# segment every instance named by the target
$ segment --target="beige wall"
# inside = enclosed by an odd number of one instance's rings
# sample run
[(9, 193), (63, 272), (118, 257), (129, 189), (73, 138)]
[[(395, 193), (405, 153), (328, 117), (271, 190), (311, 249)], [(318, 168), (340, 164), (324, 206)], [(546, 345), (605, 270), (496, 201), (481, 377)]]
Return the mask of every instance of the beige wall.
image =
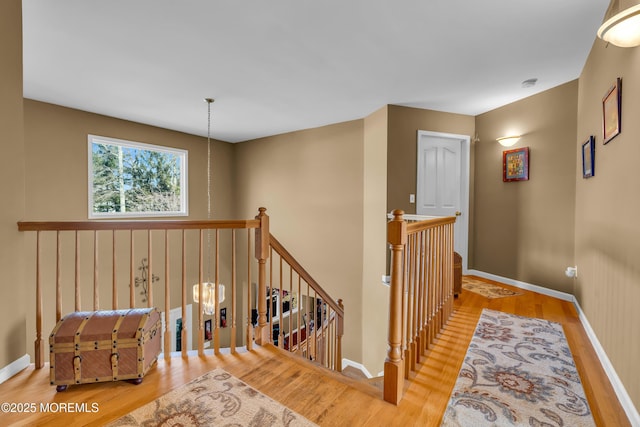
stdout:
[(389, 105), (388, 110), (388, 169), (389, 173), (387, 188), (387, 212), (396, 209), (401, 209), (408, 213), (415, 213), (415, 203), (409, 203), (409, 194), (416, 194), (417, 180), (417, 132), (420, 130), (473, 136), (475, 132), (474, 116), (454, 114), (421, 109)]
[(330, 295), (345, 300), (345, 333), (343, 341), (343, 357), (357, 361), (362, 360), (362, 338), (363, 228), (363, 120), (358, 120), (236, 144), (236, 195), (238, 199), (238, 214), (242, 216), (255, 215), (257, 206), (265, 206), (271, 219), (270, 224), (272, 234), (287, 248)]
[(23, 356), (26, 352), (26, 307), (22, 253), (23, 235), (17, 231), (16, 222), (25, 216), (25, 195), (24, 191), (25, 165), (23, 123), (22, 66), (22, 20), (20, 0), (7, 0), (0, 2), (0, 87), (0, 112), (1, 146), (3, 151), (2, 164), (0, 168), (0, 197), (2, 204), (0, 212), (0, 278), (0, 364), (1, 368)]
[[(476, 128), (480, 141), (475, 143), (475, 194), (472, 268), (478, 270), (566, 292), (572, 292), (572, 280), (563, 275), (565, 268), (574, 264), (573, 240), (574, 218), (576, 115), (578, 82), (574, 81), (476, 117)], [(496, 138), (513, 132), (522, 135), (520, 141), (510, 149), (530, 147), (529, 181), (502, 182), (502, 153), (507, 149), (496, 143)]]
[[(189, 187), (189, 218), (207, 218), (207, 147), (205, 138), (90, 113), (26, 99), (24, 103), (25, 113), (25, 132), (27, 156), (27, 205), (28, 219), (39, 220), (86, 220), (88, 216), (87, 195), (87, 135), (91, 134), (139, 142), (185, 149), (189, 151), (188, 183)], [(214, 218), (225, 218), (231, 211), (232, 202), (229, 184), (232, 174), (232, 152), (227, 143), (212, 140), (212, 210)]]
[(381, 276), (385, 274), (386, 256), (386, 210), (388, 115), (388, 107), (385, 106), (364, 119), (364, 188), (363, 223), (362, 308), (362, 334), (361, 338), (363, 351), (362, 362), (372, 375), (376, 375), (383, 370), (388, 344), (388, 321), (389, 301), (389, 287), (382, 284)]
[[(573, 144), (575, 156), (573, 160), (577, 168), (581, 168), (580, 146), (592, 134), (596, 139), (595, 176), (587, 180), (576, 174), (575, 244), (575, 258), (579, 273), (574, 288), (575, 294), (597, 336), (636, 407), (640, 408), (640, 314), (638, 307), (640, 299), (640, 223), (637, 216), (640, 209), (638, 162), (640, 155), (640, 96), (640, 48), (622, 49), (596, 40), (581, 75), (578, 97), (578, 112), (577, 137)], [(602, 144), (602, 98), (618, 77), (622, 77), (622, 133), (606, 145)]]

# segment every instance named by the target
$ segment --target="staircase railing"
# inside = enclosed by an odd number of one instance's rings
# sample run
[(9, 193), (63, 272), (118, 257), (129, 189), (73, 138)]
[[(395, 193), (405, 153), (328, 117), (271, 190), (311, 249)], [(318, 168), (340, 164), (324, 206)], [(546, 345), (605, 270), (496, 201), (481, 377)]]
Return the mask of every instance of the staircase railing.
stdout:
[(397, 405), (402, 398), (404, 385), (404, 380), (409, 378), (410, 371), (415, 370), (422, 356), (430, 346), (452, 313), (453, 307), (453, 228), (456, 218), (452, 217), (435, 218), (408, 224), (403, 217), (404, 212), (396, 209), (393, 213), (393, 219), (388, 222), (388, 241), (391, 247), (391, 279), (388, 352), (384, 367), (384, 399)]
[(268, 327), (275, 345), (315, 361), (332, 370), (342, 371), (342, 339), (344, 327), (344, 307), (341, 300), (334, 301), (274, 236), (270, 236), (270, 274), (269, 281), (271, 293), (269, 308)]
[[(334, 369), (340, 369), (340, 339), (342, 335), (343, 308), (329, 297), (269, 232), (269, 218), (264, 208), (260, 208), (257, 217), (247, 220), (168, 221), (98, 221), (18, 222), (18, 230), (34, 233), (31, 248), (34, 257), (33, 278), (35, 285), (35, 367), (42, 368), (45, 362), (43, 331), (50, 331), (58, 320), (67, 312), (103, 310), (156, 306), (163, 314), (163, 351), (165, 359), (171, 357), (172, 351), (179, 351), (185, 358), (192, 343), (197, 343), (197, 353), (202, 356), (210, 346), (217, 355), (224, 347), (233, 352), (242, 347), (251, 350), (254, 340), (259, 345), (274, 342), (273, 316), (267, 314), (267, 288), (280, 290), (279, 325), (285, 325), (284, 294), (286, 282), (281, 274), (277, 282), (273, 277), (273, 267), (267, 267), (267, 261), (275, 253), (280, 254), (281, 273), (285, 261), (291, 268), (290, 277), (298, 280), (297, 296), (304, 306), (293, 311), (289, 301), (289, 319), (295, 315), (297, 323), (289, 320), (288, 329), (280, 328), (277, 345), (318, 361)], [(204, 286), (194, 284), (208, 283), (225, 284), (224, 298), (216, 298), (205, 314)], [(293, 282), (289, 282), (289, 295), (295, 295)], [(189, 324), (197, 318), (195, 335)], [(309, 323), (317, 325), (312, 335)], [(195, 307), (196, 315), (191, 316), (190, 307)], [(307, 284), (308, 292), (303, 291), (303, 283)], [(267, 282), (267, 269), (271, 277)]]

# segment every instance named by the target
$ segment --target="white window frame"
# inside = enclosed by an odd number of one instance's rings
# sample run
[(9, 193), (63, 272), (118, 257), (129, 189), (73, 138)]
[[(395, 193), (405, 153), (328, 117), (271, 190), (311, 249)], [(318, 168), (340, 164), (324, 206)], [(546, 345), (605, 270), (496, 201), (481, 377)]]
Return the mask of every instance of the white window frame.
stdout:
[[(181, 149), (113, 138), (94, 135), (88, 135), (88, 218), (90, 219), (152, 217), (165, 217), (188, 216), (188, 151)], [(93, 148), (94, 144), (103, 144), (147, 151), (165, 153), (169, 153), (178, 157), (180, 164), (180, 209), (176, 211), (149, 211), (115, 212), (93, 212), (94, 202), (93, 185), (94, 181), (93, 158)]]

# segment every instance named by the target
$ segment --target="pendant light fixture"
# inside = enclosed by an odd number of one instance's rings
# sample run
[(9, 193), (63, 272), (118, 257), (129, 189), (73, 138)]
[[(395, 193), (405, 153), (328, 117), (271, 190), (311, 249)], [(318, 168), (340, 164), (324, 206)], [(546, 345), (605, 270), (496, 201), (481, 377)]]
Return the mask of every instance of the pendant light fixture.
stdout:
[(604, 21), (597, 33), (598, 37), (609, 43), (619, 47), (634, 47), (640, 45), (640, 0), (612, 0), (605, 14)]
[[(217, 284), (210, 282), (210, 259), (207, 261), (207, 281), (202, 284), (202, 295), (203, 299), (202, 304), (204, 314), (211, 315), (215, 314), (216, 298), (219, 305), (225, 300), (225, 286), (222, 284)], [(208, 106), (207, 146), (207, 219), (211, 221), (211, 129), (211, 105), (215, 100), (212, 98), (204, 98)], [(200, 303), (200, 284), (193, 284), (193, 299), (195, 303)], [(207, 234), (207, 256), (210, 258), (211, 250), (211, 233), (209, 228)]]

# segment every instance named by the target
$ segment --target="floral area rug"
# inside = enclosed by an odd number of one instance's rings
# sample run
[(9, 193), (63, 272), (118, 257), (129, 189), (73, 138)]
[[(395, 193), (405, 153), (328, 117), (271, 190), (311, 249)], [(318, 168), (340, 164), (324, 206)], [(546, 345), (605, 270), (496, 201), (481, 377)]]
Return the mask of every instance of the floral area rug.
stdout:
[(595, 426), (575, 365), (562, 328), (561, 324), (540, 319), (517, 316), (484, 308), (470, 344), (442, 422), (442, 426), (538, 426), (543, 427), (576, 426)]
[(462, 281), (462, 289), (473, 292), (484, 296), (488, 298), (499, 298), (503, 297), (521, 295), (522, 293), (505, 288), (500, 286), (485, 282), (469, 278), (464, 277)]
[(317, 426), (300, 415), (290, 410), (221, 369), (216, 369), (170, 392), (150, 403), (113, 422), (109, 426), (230, 426), (290, 426)]

